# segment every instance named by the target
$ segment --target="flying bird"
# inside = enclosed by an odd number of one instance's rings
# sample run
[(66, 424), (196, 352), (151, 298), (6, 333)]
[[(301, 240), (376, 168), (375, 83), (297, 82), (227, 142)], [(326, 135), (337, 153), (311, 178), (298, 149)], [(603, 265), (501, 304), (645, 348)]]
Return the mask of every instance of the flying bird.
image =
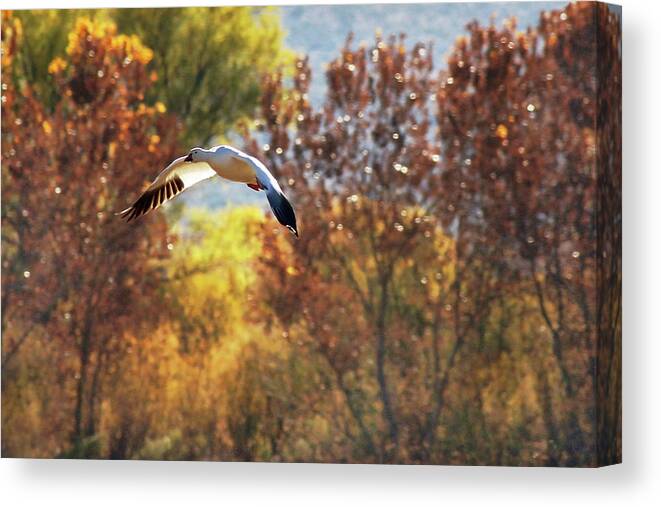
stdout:
[(222, 145), (210, 149), (194, 148), (185, 156), (180, 157), (171, 162), (132, 205), (118, 214), (129, 222), (153, 210), (195, 184), (214, 176), (219, 176), (232, 182), (243, 183), (255, 191), (264, 191), (272, 211), (279, 223), (286, 227), (298, 238), (298, 232), (294, 210), (282, 191), (277, 181), (260, 160), (230, 146)]

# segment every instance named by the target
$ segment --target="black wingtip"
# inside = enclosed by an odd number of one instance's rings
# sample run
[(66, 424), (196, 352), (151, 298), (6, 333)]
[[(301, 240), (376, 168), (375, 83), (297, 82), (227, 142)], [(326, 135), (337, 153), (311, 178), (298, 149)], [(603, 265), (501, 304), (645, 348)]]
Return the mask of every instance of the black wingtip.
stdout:
[(297, 228), (295, 212), (293, 208), (283, 193), (275, 192), (267, 192), (267, 198), (268, 200), (274, 215), (280, 224), (281, 224), (287, 228), (298, 238), (299, 236)]

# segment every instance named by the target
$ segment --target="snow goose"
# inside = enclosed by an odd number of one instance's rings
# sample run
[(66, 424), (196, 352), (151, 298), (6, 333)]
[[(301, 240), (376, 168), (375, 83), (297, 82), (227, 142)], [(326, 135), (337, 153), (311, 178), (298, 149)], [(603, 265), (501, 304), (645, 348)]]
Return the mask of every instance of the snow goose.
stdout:
[(139, 217), (156, 208), (197, 183), (216, 175), (233, 182), (244, 183), (255, 191), (264, 190), (272, 211), (279, 223), (288, 228), (294, 235), (298, 237), (295, 213), (276, 180), (266, 167), (258, 159), (230, 146), (222, 145), (210, 149), (194, 148), (184, 157), (179, 157), (169, 164), (131, 206), (119, 214), (128, 221)]

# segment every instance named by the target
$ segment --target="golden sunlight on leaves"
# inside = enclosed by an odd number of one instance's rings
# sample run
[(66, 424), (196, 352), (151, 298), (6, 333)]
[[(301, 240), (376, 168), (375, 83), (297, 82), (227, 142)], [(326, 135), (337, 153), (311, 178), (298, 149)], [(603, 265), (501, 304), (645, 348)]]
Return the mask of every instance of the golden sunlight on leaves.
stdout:
[(66, 68), (66, 62), (62, 59), (63, 58), (57, 57), (49, 64), (48, 68), (48, 72), (51, 74), (56, 74), (60, 72)]

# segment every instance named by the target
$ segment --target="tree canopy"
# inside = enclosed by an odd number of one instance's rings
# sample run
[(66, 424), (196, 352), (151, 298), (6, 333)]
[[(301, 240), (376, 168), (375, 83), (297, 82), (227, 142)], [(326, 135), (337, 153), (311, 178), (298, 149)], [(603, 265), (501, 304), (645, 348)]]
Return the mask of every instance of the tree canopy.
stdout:
[(154, 52), (148, 65), (153, 83), (146, 95), (146, 102), (152, 105), (159, 100), (183, 122), (180, 140), (185, 147), (207, 145), (212, 139), (227, 135), (238, 120), (252, 113), (258, 102), (260, 81), (264, 73), (272, 71), (289, 60), (289, 53), (282, 47), (284, 34), (274, 9), (239, 7), (203, 8), (16, 11), (13, 15), (19, 20), (22, 40), (14, 59), (16, 81), (27, 81), (48, 107), (52, 107), (57, 99), (55, 83), (47, 68), (55, 58), (63, 56), (76, 20), (82, 17), (116, 24), (119, 33), (138, 36), (144, 45)]

